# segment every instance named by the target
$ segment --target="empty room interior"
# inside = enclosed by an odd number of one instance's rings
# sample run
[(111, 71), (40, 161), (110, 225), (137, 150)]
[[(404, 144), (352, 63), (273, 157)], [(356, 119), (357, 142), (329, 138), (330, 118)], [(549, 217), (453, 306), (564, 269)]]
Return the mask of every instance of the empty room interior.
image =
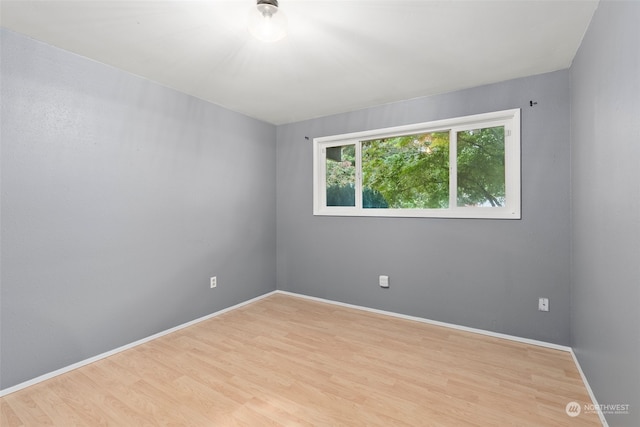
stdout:
[(0, 4), (0, 138), (0, 426), (82, 425), (294, 426), (640, 426), (640, 0), (458, 1), (373, 0), (51, 1), (3, 0)]

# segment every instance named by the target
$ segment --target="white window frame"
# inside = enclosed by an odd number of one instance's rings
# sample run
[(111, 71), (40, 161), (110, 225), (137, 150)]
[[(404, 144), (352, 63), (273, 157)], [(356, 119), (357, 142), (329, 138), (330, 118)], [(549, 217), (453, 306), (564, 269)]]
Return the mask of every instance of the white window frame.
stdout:
[[(505, 219), (521, 219), (521, 161), (520, 148), (521, 144), (520, 109), (506, 110), (416, 124), (338, 135), (314, 138), (313, 143), (313, 215), (328, 216), (400, 217), (472, 218)], [(449, 207), (436, 209), (362, 208), (362, 184), (361, 145), (362, 141), (422, 133), (439, 132), (450, 131)], [(506, 205), (502, 207), (457, 207), (457, 132), (473, 129), (504, 126), (505, 130), (505, 193)], [(355, 144), (356, 153), (355, 207), (336, 206), (326, 206), (326, 148)]]

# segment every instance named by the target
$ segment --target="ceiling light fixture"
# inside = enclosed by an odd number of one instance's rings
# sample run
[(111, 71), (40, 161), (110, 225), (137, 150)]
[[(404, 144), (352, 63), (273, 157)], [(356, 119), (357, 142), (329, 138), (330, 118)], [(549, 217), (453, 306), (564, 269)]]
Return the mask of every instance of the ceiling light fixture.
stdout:
[(257, 0), (256, 8), (251, 11), (249, 19), (249, 32), (260, 41), (271, 43), (280, 40), (286, 36), (287, 24), (287, 19), (284, 13), (278, 9), (278, 0)]

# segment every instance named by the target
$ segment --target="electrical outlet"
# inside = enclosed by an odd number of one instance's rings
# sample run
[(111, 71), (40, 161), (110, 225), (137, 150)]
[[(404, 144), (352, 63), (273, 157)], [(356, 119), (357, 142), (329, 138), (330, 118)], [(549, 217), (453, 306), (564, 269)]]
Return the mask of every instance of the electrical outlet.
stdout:
[(218, 277), (214, 276), (210, 278), (210, 288), (216, 288), (217, 286), (217, 278)]
[(549, 299), (547, 298), (539, 298), (538, 310), (540, 311), (547, 312), (549, 311)]
[(388, 288), (389, 286), (389, 277), (385, 275), (380, 275), (379, 278), (379, 286), (383, 288)]

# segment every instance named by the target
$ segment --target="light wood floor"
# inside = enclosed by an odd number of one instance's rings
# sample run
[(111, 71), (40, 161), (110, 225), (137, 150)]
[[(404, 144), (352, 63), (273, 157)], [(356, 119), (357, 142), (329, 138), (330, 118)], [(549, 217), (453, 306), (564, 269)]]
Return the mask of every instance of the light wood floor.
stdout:
[(572, 419), (564, 412), (568, 402), (592, 403), (569, 353), (287, 296), (275, 295), (1, 398), (0, 426), (13, 426), (252, 426), (536, 426), (600, 426), (596, 415), (584, 413)]

